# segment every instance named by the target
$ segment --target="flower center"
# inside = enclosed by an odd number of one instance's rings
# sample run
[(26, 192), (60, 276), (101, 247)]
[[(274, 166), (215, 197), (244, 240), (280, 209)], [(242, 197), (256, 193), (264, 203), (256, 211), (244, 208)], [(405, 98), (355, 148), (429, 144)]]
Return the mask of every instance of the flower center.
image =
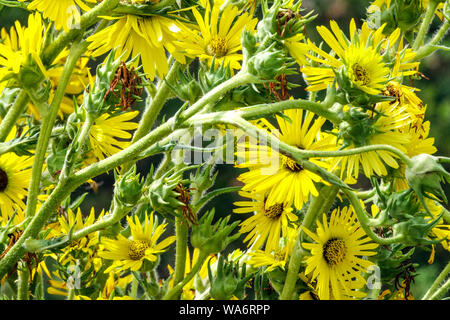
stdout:
[(293, 172), (300, 172), (302, 169), (302, 167), (295, 161), (287, 156), (281, 155), (281, 161), (283, 166), (289, 170)]
[(149, 248), (149, 244), (145, 241), (139, 240), (133, 240), (129, 248), (128, 253), (129, 256), (131, 260), (139, 260), (143, 258), (145, 254), (145, 249)]
[(328, 265), (333, 266), (334, 266), (340, 263), (344, 260), (346, 252), (346, 248), (345, 243), (344, 241), (339, 239), (334, 238), (329, 240), (328, 240), (323, 247), (323, 256)]
[(352, 66), (353, 74), (353, 75), (356, 81), (360, 82), (364, 85), (366, 85), (370, 83), (370, 79), (369, 74), (366, 68), (357, 63), (356, 63)]
[(206, 51), (209, 55), (218, 57), (222, 57), (226, 55), (228, 50), (227, 46), (227, 42), (226, 39), (220, 37), (216, 37), (212, 39), (206, 48)]
[(8, 178), (7, 174), (4, 170), (0, 169), (0, 192), (3, 192), (6, 188), (8, 184)]
[(282, 214), (284, 207), (282, 203), (276, 203), (264, 211), (264, 215), (269, 218), (272, 219), (277, 219)]

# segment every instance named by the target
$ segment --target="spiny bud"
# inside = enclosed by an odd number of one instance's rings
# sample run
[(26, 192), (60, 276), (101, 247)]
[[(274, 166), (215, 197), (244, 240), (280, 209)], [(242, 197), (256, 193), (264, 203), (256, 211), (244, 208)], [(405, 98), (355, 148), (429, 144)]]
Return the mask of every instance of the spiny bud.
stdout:
[(221, 252), (228, 246), (228, 244), (237, 239), (241, 235), (237, 233), (229, 237), (229, 235), (236, 227), (239, 223), (239, 221), (233, 222), (230, 226), (228, 223), (230, 216), (221, 219), (214, 225), (211, 224), (214, 217), (214, 208), (212, 210), (204, 214), (199, 221), (198, 225), (194, 225), (192, 228), (191, 241), (192, 246), (198, 248), (205, 253), (210, 254)]
[(433, 199), (428, 193), (433, 195), (447, 204), (447, 199), (440, 183), (445, 179), (448, 183), (450, 180), (450, 175), (439, 162), (439, 158), (426, 154), (421, 154), (411, 158), (411, 163), (406, 167), (405, 176), (409, 186), (412, 188), (419, 198), (427, 212), (430, 212), (424, 200), (425, 197)]
[(133, 207), (138, 202), (142, 195), (142, 191), (144, 183), (143, 179), (140, 179), (140, 175), (136, 173), (136, 166), (134, 166), (122, 176), (117, 176), (115, 171), (114, 173), (116, 182), (115, 184), (114, 195), (115, 200), (118, 204), (123, 205), (127, 207)]
[(228, 300), (234, 296), (238, 297), (239, 299), (243, 299), (245, 295), (245, 285), (252, 275), (246, 275), (246, 263), (241, 267), (236, 263), (225, 261), (224, 256), (220, 255), (218, 260), (215, 274), (213, 275), (210, 264), (208, 264), (208, 277), (211, 285), (210, 294), (213, 299), (218, 300)]

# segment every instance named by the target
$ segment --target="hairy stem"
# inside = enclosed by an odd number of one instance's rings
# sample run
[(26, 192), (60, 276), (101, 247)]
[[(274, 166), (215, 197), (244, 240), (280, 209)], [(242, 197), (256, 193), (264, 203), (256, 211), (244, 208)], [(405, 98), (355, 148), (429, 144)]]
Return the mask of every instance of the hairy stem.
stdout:
[(29, 97), (26, 91), (22, 89), (19, 93), (15, 100), (13, 104), (9, 109), (5, 117), (0, 124), (0, 142), (4, 142), (11, 130), (15, 125), (18, 119), (22, 114), (25, 110), (27, 106), (29, 101)]
[(413, 50), (417, 52), (419, 48), (423, 43), (425, 37), (428, 31), (430, 25), (432, 21), (436, 10), (439, 3), (436, 1), (429, 1), (425, 14), (416, 37), (412, 46)]
[[(437, 277), (429, 289), (422, 298), (422, 300), (434, 300), (433, 297), (437, 295), (440, 295), (440, 284), (443, 282), (450, 272), (450, 261)], [(444, 284), (442, 287), (446, 286)], [(436, 298), (439, 299), (440, 297)]]
[(36, 209), (37, 197), (39, 193), (40, 181), (42, 173), (42, 170), (45, 159), (50, 138), (60, 105), (64, 97), (66, 88), (72, 75), (73, 70), (75, 67), (78, 60), (88, 47), (85, 41), (74, 45), (71, 50), (67, 59), (55, 93), (48, 112), (45, 116), (42, 122), (41, 129), (36, 149), (29, 188), (28, 192), (27, 203), (25, 214), (26, 217), (34, 215)]

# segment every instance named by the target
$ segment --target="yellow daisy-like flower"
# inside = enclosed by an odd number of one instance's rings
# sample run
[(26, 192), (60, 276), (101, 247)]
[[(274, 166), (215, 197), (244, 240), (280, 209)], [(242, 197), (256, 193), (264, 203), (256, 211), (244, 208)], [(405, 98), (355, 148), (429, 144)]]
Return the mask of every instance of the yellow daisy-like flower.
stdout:
[[(1, 32), (2, 41), (0, 44), (0, 76), (6, 76), (9, 73), (18, 74), (23, 65), (27, 65), (34, 62), (43, 74), (46, 75), (46, 70), (40, 58), (43, 42), (45, 30), (41, 15), (38, 13), (28, 15), (28, 26), (23, 28), (17, 20), (14, 27), (11, 27), (9, 36), (4, 28)], [(0, 81), (4, 80), (0, 77)]]
[(316, 220), (317, 226), (316, 234), (306, 228), (302, 228), (305, 232), (315, 243), (303, 243), (303, 247), (311, 252), (311, 256), (306, 261), (307, 266), (305, 272), (307, 275), (312, 273), (312, 279), (317, 281), (317, 291), (318, 295), (321, 300), (337, 299), (344, 299), (343, 292), (348, 296), (352, 296), (352, 289), (362, 288), (366, 282), (362, 274), (374, 263), (362, 258), (364, 256), (372, 256), (377, 253), (372, 250), (378, 247), (378, 244), (371, 242), (371, 239), (367, 237), (354, 216), (353, 208), (345, 207), (346, 208), (333, 210), (329, 222), (325, 213), (323, 216), (323, 224)]
[[(92, 3), (97, 3), (97, 0), (56, 0), (58, 1), (50, 0), (33, 0), (27, 7), (28, 10), (37, 10), (43, 13), (43, 17), (48, 19), (54, 22), (55, 27), (57, 30), (64, 29), (67, 33), (70, 29), (74, 23), (79, 23), (81, 16), (78, 7), (85, 11), (89, 11), (90, 7), (85, 4), (85, 2)], [(24, 2), (26, 0), (19, 0), (20, 2)]]
[(113, 264), (105, 270), (105, 274), (113, 270), (121, 271), (128, 270), (136, 271), (141, 268), (145, 260), (152, 262), (156, 262), (159, 254), (165, 252), (167, 247), (175, 241), (176, 237), (171, 236), (158, 243), (158, 240), (164, 232), (167, 224), (156, 225), (154, 222), (154, 216), (152, 212), (149, 219), (146, 212), (143, 226), (136, 215), (133, 219), (127, 215), (127, 220), (131, 230), (131, 239), (126, 238), (120, 234), (117, 236), (117, 240), (105, 238), (101, 238), (101, 242), (104, 248), (98, 255), (105, 259), (114, 260)]
[(244, 28), (248, 31), (254, 30), (258, 20), (253, 18), (251, 14), (247, 12), (239, 13), (238, 8), (230, 5), (226, 6), (220, 13), (221, 2), (215, 1), (212, 9), (208, 1), (206, 4), (204, 16), (202, 16), (195, 6), (191, 9), (194, 15), (200, 32), (196, 30), (187, 30), (179, 45), (183, 49), (187, 55), (193, 58), (198, 57), (202, 60), (206, 60), (210, 66), (214, 57), (215, 67), (221, 64), (228, 65), (231, 70), (239, 70), (241, 66), (239, 62), (242, 58), (241, 50), (242, 48), (240, 39), (242, 31)]
[[(390, 76), (390, 67), (395, 68), (397, 75), (408, 75), (415, 74), (419, 63), (406, 63), (411, 57), (411, 50), (406, 50), (401, 52), (397, 52), (395, 60), (391, 62), (392, 66), (387, 65), (380, 53), (380, 49), (384, 52), (390, 51), (397, 42), (400, 36), (400, 29), (395, 30), (389, 37), (385, 37), (382, 33), (385, 25), (374, 31), (369, 28), (366, 23), (363, 24), (360, 33), (357, 32), (355, 21), (352, 19), (350, 25), (350, 40), (345, 36), (335, 21), (331, 21), (330, 25), (332, 32), (324, 26), (317, 27), (318, 32), (333, 51), (336, 56), (327, 53), (308, 40), (304, 45), (317, 55), (306, 54), (306, 56), (315, 62), (321, 64), (317, 67), (305, 66), (300, 71), (305, 74), (308, 84), (307, 91), (318, 91), (328, 88), (334, 81), (338, 72), (342, 74), (356, 87), (369, 94), (380, 94), (388, 81)], [(401, 41), (399, 47), (402, 48)], [(398, 60), (399, 56), (403, 59)]]
[(298, 232), (298, 227), (291, 227), (287, 230), (286, 235), (283, 239), (282, 244), (277, 246), (277, 248), (271, 252), (259, 250), (251, 251), (248, 254), (249, 258), (246, 263), (256, 268), (267, 267), (266, 272), (269, 272), (279, 267), (284, 270), (284, 268), (292, 252)]
[(292, 213), (292, 208), (288, 205), (282, 202), (267, 206), (265, 195), (251, 192), (241, 191), (238, 193), (243, 197), (250, 199), (250, 201), (238, 201), (233, 204), (238, 207), (233, 210), (234, 213), (255, 213), (241, 223), (239, 233), (248, 233), (243, 242), (248, 242), (248, 246), (259, 250), (265, 243), (265, 251), (269, 253), (279, 248), (280, 237), (287, 235), (289, 221), (293, 221), (297, 220), (297, 216)]
[[(117, 116), (113, 116), (106, 114), (101, 115), (100, 117), (96, 119), (94, 124), (91, 129), (89, 139), (91, 146), (91, 150), (95, 158), (102, 160), (120, 151), (129, 146), (132, 135), (129, 131), (137, 129), (138, 123), (130, 121), (138, 115), (138, 111), (124, 113)], [(92, 160), (88, 160), (88, 162), (92, 162)]]
[(166, 49), (178, 61), (183, 64), (186, 63), (184, 55), (180, 53), (181, 49), (178, 46), (177, 40), (181, 38), (183, 33), (187, 32), (185, 27), (181, 22), (165, 17), (160, 16), (140, 17), (132, 15), (127, 15), (117, 19), (115, 23), (91, 36), (87, 40), (92, 43), (89, 46), (89, 50), (93, 50), (92, 55), (97, 56), (103, 55), (113, 49), (116, 49), (116, 60), (123, 54), (122, 60), (127, 60), (130, 56), (134, 57), (140, 54), (140, 58), (135, 61), (135, 68), (139, 65), (140, 60), (142, 61), (143, 70), (152, 81), (156, 75), (161, 78), (168, 73), (168, 62), (166, 56)]
[(18, 156), (13, 153), (8, 153), (0, 155), (0, 207), (2, 220), (2, 224), (6, 224), (16, 209), (20, 211), (25, 211), (25, 206), (24, 199), (27, 195), (27, 191), (31, 177), (31, 167), (33, 163), (33, 157)]
[[(300, 210), (310, 194), (317, 197), (318, 193), (314, 183), (323, 181), (319, 176), (303, 168), (292, 159), (282, 154), (268, 146), (255, 143), (251, 143), (245, 148), (238, 149), (237, 155), (240, 162), (236, 167), (247, 168), (251, 169), (237, 178), (244, 183), (242, 190), (251, 192), (267, 194), (266, 209), (275, 204), (284, 203), (287, 207), (292, 204)], [(276, 117), (280, 132), (265, 119), (261, 120), (262, 127), (278, 137), (283, 142), (301, 149), (314, 150), (330, 150), (336, 148), (333, 136), (321, 132), (322, 127), (326, 120), (318, 116), (314, 121), (314, 114), (300, 109), (285, 110), (283, 115), (290, 117), (291, 121), (279, 116)], [(311, 159), (309, 160), (323, 167), (328, 167), (327, 162)]]

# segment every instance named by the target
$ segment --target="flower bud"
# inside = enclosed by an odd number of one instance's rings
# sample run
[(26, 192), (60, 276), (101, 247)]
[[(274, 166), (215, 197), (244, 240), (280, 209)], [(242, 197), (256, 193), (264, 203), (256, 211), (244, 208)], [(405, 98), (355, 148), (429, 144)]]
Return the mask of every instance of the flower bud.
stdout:
[(174, 190), (178, 184), (180, 180), (180, 176), (172, 171), (169, 171), (161, 177), (151, 182), (148, 190), (149, 202), (153, 209), (164, 215), (174, 216), (178, 216), (177, 212), (184, 204), (177, 198), (181, 195)]
[(192, 226), (191, 241), (191, 245), (208, 254), (214, 254), (223, 251), (228, 245), (228, 244), (237, 239), (240, 235), (237, 233), (229, 237), (229, 235), (236, 227), (240, 221), (236, 221), (229, 225), (228, 223), (230, 216), (219, 220), (215, 225), (212, 225), (212, 221), (214, 217), (214, 209), (204, 214), (197, 225)]
[(259, 48), (258, 52), (247, 60), (247, 70), (252, 74), (264, 80), (275, 80), (276, 77), (282, 74), (289, 74), (288, 67), (294, 64), (293, 59), (287, 56), (285, 52), (281, 49), (276, 48), (277, 44), (278, 43), (274, 42), (270, 45), (264, 49)]
[(114, 198), (117, 203), (127, 207), (133, 207), (138, 202), (142, 195), (142, 191), (144, 183), (143, 179), (141, 179), (139, 174), (136, 175), (136, 166), (133, 166), (130, 170), (120, 177), (117, 176), (115, 171), (114, 173), (115, 177), (115, 181)]
[(430, 213), (423, 197), (433, 198), (426, 193), (428, 193), (447, 203), (447, 199), (440, 182), (445, 179), (448, 183), (450, 180), (450, 175), (442, 166), (438, 161), (438, 158), (428, 154), (420, 154), (411, 158), (411, 164), (406, 167), (405, 173), (405, 177), (409, 185), (418, 196), (427, 212)]
[(221, 64), (216, 69), (215, 64), (215, 57), (213, 57), (210, 67), (202, 66), (199, 71), (198, 74), (199, 83), (198, 84), (202, 92), (205, 94), (220, 84), (231, 78), (231, 72), (228, 66), (224, 64), (225, 60), (223, 60)]
[(188, 101), (191, 105), (197, 101), (201, 95), (202, 91), (198, 83), (189, 71), (185, 73), (179, 70), (178, 71), (177, 77), (173, 83), (168, 83), (174, 93), (183, 101)]
[(427, 236), (430, 231), (438, 224), (444, 212), (442, 210), (441, 214), (431, 221), (426, 219), (422, 215), (414, 217), (409, 220), (398, 223), (393, 226), (393, 232), (394, 236), (402, 236), (402, 243), (414, 246), (424, 244), (435, 244), (439, 243), (444, 239), (434, 240), (430, 240)]
[(211, 287), (210, 292), (211, 297), (216, 300), (228, 300), (234, 296), (242, 300), (245, 296), (245, 284), (253, 275), (246, 275), (246, 264), (239, 268), (239, 263), (236, 263), (225, 261), (223, 255), (220, 255), (217, 264), (215, 275), (211, 272), (211, 266), (208, 263), (208, 275)]

